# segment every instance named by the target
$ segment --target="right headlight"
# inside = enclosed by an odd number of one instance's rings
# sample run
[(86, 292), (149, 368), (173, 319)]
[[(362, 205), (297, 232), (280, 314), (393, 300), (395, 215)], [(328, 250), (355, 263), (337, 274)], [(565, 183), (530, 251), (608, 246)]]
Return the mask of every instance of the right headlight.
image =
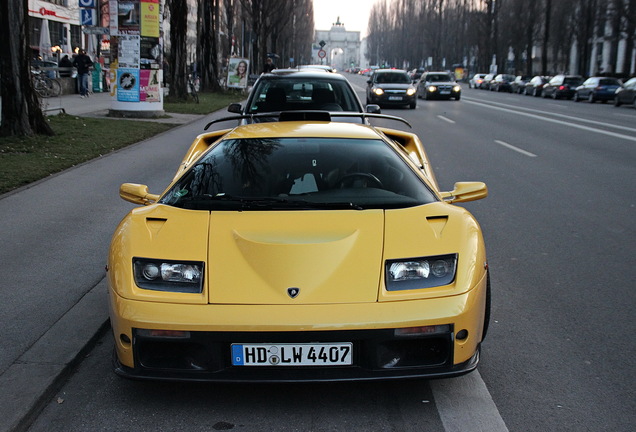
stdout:
[(187, 293), (201, 293), (203, 285), (204, 262), (160, 260), (141, 258), (133, 258), (133, 270), (135, 282), (137, 286), (143, 289), (161, 291)]
[(447, 285), (453, 282), (456, 272), (457, 258), (457, 254), (444, 255), (404, 259), (400, 260), (387, 260), (385, 266), (385, 270), (386, 290), (391, 291), (421, 289)]

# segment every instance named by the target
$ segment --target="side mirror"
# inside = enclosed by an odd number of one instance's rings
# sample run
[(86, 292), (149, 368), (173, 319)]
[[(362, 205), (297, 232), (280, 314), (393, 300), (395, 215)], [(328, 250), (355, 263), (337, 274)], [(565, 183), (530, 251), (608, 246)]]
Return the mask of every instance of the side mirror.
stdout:
[(121, 198), (134, 204), (147, 205), (155, 202), (159, 199), (159, 195), (151, 194), (148, 191), (148, 187), (144, 185), (129, 183), (125, 183), (120, 186), (119, 194)]
[(242, 105), (238, 103), (233, 103), (228, 106), (227, 111), (233, 113), (242, 114)]
[(369, 113), (379, 114), (381, 113), (381, 109), (379, 105), (375, 104), (370, 104), (366, 106), (366, 112)]
[(486, 184), (482, 182), (456, 182), (453, 190), (449, 192), (441, 192), (441, 195), (445, 202), (452, 203), (465, 202), (483, 199), (488, 196), (488, 192)]
[(372, 80), (370, 78), (368, 81), (367, 79), (367, 84), (370, 85), (372, 84)]

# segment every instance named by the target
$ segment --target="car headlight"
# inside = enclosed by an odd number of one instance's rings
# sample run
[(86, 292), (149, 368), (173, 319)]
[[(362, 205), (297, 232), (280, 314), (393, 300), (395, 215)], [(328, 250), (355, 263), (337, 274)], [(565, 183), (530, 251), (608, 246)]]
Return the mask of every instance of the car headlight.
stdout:
[(452, 283), (455, 277), (457, 260), (457, 254), (444, 255), (397, 260), (388, 260), (385, 265), (385, 273), (386, 287), (388, 291), (408, 290), (428, 288), (446, 285)]
[(414, 88), (409, 88), (406, 93), (408, 96), (412, 96), (413, 95), (416, 93), (416, 89)]
[(427, 89), (429, 92), (433, 92), (437, 91), (437, 87), (432, 85), (427, 88)]
[(453, 88), (453, 92), (459, 92), (461, 91), (461, 87), (459, 85), (455, 85)]
[(203, 285), (203, 276), (204, 262), (162, 260), (139, 258), (133, 258), (133, 270), (135, 282), (138, 287), (149, 290), (164, 291), (186, 293), (201, 293)]
[(373, 91), (376, 95), (381, 96), (383, 93), (384, 95), (384, 90), (380, 88), (375, 88)]

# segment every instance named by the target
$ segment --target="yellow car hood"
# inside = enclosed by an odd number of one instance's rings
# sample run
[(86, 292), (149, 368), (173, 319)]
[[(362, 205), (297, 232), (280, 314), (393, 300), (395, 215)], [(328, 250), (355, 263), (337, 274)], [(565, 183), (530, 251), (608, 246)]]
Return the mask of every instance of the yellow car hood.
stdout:
[[(382, 210), (364, 211), (296, 211), (274, 212), (214, 212), (210, 215), (208, 274), (209, 299), (211, 303), (274, 304), (376, 302), (381, 273), (384, 217)], [(298, 290), (297, 296), (292, 299), (294, 289)]]
[[(125, 298), (163, 302), (230, 304), (321, 304), (383, 302), (456, 295), (471, 289), (482, 276), (486, 258), (479, 226), (465, 209), (439, 202), (413, 208), (390, 210), (269, 211), (213, 212), (185, 210), (163, 205), (153, 205), (133, 210), (121, 223), (113, 239), (110, 257), (112, 286)], [(384, 289), (384, 260), (457, 253), (460, 257), (455, 282), (445, 287), (390, 292)], [(135, 286), (132, 276), (131, 262), (133, 257), (205, 262), (204, 290), (200, 295), (145, 290)]]

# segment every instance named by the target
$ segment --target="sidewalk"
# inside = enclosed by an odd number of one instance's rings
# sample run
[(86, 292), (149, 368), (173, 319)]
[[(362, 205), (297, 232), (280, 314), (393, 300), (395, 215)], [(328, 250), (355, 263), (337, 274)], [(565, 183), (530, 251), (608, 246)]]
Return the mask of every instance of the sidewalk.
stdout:
[[(102, 92), (98, 93), (92, 93), (90, 97), (84, 98), (77, 94), (63, 95), (56, 97), (42, 99), (42, 108), (45, 114), (52, 115), (63, 113), (80, 116), (105, 118), (114, 119), (121, 119), (116, 117), (109, 117), (108, 114), (111, 104), (112, 98), (108, 92)], [(149, 121), (176, 124), (185, 124), (201, 118), (201, 115), (171, 113), (167, 113), (162, 118), (145, 118), (133, 119), (136, 121)]]
[[(5, 274), (0, 293), (5, 300), (0, 304), (2, 347), (0, 351), (0, 432), (25, 432), (44, 406), (51, 403), (56, 393), (75, 368), (109, 329), (106, 279), (101, 264), (97, 268), (93, 265), (101, 260), (115, 219), (129, 207), (116, 194), (122, 174), (143, 173), (145, 182), (165, 184), (165, 178), (158, 182), (153, 178), (147, 179), (148, 175), (168, 175), (161, 170), (152, 170), (153, 164), (166, 166), (178, 157), (206, 123), (205, 116), (167, 113), (164, 119), (131, 119), (137, 121), (158, 121), (185, 125), (104, 158), (98, 159), (43, 180), (10, 195), (0, 197), (0, 214), (6, 225), (0, 228), (0, 238), (7, 247), (0, 251), (0, 274)], [(97, 93), (88, 98), (82, 98), (78, 95), (66, 95), (46, 100), (47, 113), (52, 116), (62, 112), (72, 115), (107, 118), (112, 98), (108, 93)], [(16, 271), (26, 259), (40, 264), (28, 272)], [(74, 261), (79, 254), (81, 260), (93, 264), (92, 268), (80, 268), (81, 275), (77, 274), (77, 265)], [(156, 161), (149, 161), (146, 155), (153, 151)], [(84, 246), (91, 243), (99, 243), (89, 248)]]

